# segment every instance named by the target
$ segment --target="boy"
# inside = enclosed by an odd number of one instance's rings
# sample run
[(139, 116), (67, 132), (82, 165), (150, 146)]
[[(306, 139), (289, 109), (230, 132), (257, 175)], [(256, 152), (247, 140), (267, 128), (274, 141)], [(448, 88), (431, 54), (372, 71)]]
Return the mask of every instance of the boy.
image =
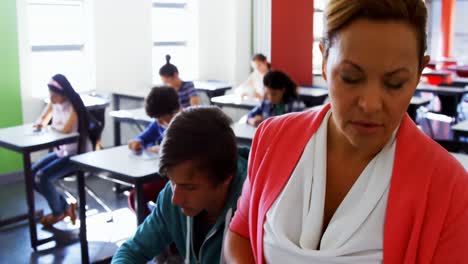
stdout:
[(181, 256), (185, 257), (186, 263), (220, 263), (223, 236), (237, 207), (237, 200), (241, 193), (247, 170), (248, 149), (237, 149), (236, 145), (235, 136), (230, 126), (232, 122), (218, 107), (200, 107), (185, 109), (174, 118), (167, 130), (161, 147), (159, 168), (161, 176), (166, 176), (170, 181), (159, 195), (155, 209), (139, 228), (133, 238), (124, 243), (114, 257), (113, 263), (145, 263), (162, 252), (171, 242), (175, 244)]
[[(144, 150), (157, 153), (160, 147), (159, 145), (164, 135), (165, 130), (172, 119), (180, 110), (179, 100), (177, 92), (172, 88), (163, 86), (152, 88), (145, 101), (145, 108), (147, 115), (155, 119), (138, 137), (130, 141), (128, 144), (129, 149), (136, 153), (140, 153)], [(154, 201), (157, 197), (159, 193), (167, 183), (167, 179), (163, 179), (148, 183), (143, 185), (143, 194), (145, 202)], [(134, 191), (131, 191), (128, 200), (129, 207), (134, 210)], [(145, 207), (145, 214), (149, 216), (150, 212), (149, 209)]]

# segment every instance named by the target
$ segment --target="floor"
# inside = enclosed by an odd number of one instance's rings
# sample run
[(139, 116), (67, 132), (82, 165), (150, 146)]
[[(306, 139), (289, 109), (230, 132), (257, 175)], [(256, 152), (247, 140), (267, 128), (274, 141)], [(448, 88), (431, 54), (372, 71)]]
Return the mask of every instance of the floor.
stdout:
[[(87, 184), (105, 200), (106, 204), (113, 210), (111, 223), (109, 221), (111, 216), (90, 197), (87, 197), (88, 206), (87, 221), (89, 248), (91, 262), (101, 262), (106, 263), (116, 251), (119, 245), (134, 233), (136, 229), (136, 219), (133, 213), (127, 208), (127, 197), (123, 194), (116, 194), (112, 189), (113, 183), (94, 177), (88, 177)], [(39, 223), (37, 226), (39, 238), (45, 238), (55, 234), (57, 240), (40, 246), (36, 253), (30, 248), (29, 231), (27, 220), (16, 224), (0, 228), (0, 263), (81, 263), (80, 246), (78, 238), (79, 230), (79, 222), (74, 226), (65, 221), (56, 224), (53, 229), (44, 229)], [(0, 186), (0, 219), (26, 212), (27, 208), (25, 200), (24, 180), (19, 180), (15, 182)], [(39, 195), (35, 195), (36, 209), (44, 209), (44, 213), (49, 213), (47, 202)], [(75, 182), (66, 182), (65, 185), (74, 189), (76, 185)]]

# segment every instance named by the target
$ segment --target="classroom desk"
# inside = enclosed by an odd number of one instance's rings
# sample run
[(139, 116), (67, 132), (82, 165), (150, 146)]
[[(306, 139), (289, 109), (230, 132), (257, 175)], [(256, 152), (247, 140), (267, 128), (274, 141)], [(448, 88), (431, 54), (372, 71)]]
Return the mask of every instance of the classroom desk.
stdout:
[(206, 93), (209, 98), (210, 99), (216, 96), (220, 96), (224, 95), (226, 91), (231, 89), (233, 87), (227, 83), (221, 81), (213, 80), (210, 80), (206, 81), (194, 81), (194, 86), (197, 91)]
[(460, 96), (465, 94), (468, 93), (468, 86), (463, 87), (447, 86), (437, 86), (426, 84), (424, 84), (420, 83), (417, 87), (416, 91), (419, 92), (428, 92), (433, 93), (439, 95)]
[(451, 153), (463, 166), (466, 169), (464, 170), (468, 170), (468, 155), (459, 153)]
[(413, 96), (408, 107), (407, 112), (412, 120), (415, 122), (416, 122), (417, 109), (422, 106), (428, 105), (430, 103), (430, 99), (421, 97)]
[(452, 82), (448, 85), (450, 86), (463, 87), (468, 86), (468, 78), (457, 77), (452, 80)]
[(468, 137), (468, 120), (461, 122), (452, 126), (451, 128), (453, 131), (455, 140), (459, 140), (461, 136), (462, 137)]
[(416, 91), (419, 92), (429, 92), (439, 96), (441, 103), (442, 114), (452, 117), (457, 118), (457, 109), (458, 105), (461, 101), (463, 96), (468, 93), (468, 86), (463, 87), (449, 86), (436, 86), (425, 84), (418, 84)]
[(328, 89), (321, 87), (312, 86), (314, 87), (309, 87), (299, 86), (298, 89), (299, 98), (304, 102), (307, 107), (312, 107), (314, 106), (323, 104), (325, 100), (328, 96)]
[[(108, 114), (114, 119), (114, 122), (124, 123), (128, 123), (136, 125), (139, 129), (141, 131), (143, 131), (147, 125), (149, 125), (155, 119), (150, 118), (146, 113), (145, 109), (143, 108), (137, 108), (139, 109), (120, 110), (112, 111)], [(116, 131), (114, 131), (114, 137), (118, 137), (116, 135), (121, 133), (116, 133)]]
[(248, 124), (247, 123), (243, 117), (242, 119), (235, 123), (231, 126), (235, 134), (237, 143), (243, 145), (248, 145), (250, 146), (254, 137), (257, 128), (252, 126)]
[(257, 106), (261, 104), (261, 100), (259, 99), (248, 97), (241, 98), (240, 96), (233, 94), (228, 94), (230, 95), (225, 95), (212, 98), (211, 99), (212, 104), (216, 105), (220, 107), (230, 107), (248, 110), (251, 110)]
[(115, 147), (98, 151), (90, 152), (72, 157), (70, 160), (78, 166), (78, 188), (79, 198), (80, 238), (82, 262), (86, 264), (89, 260), (88, 247), (86, 231), (86, 204), (83, 172), (111, 172), (108, 176), (110, 180), (133, 184), (135, 187), (135, 208), (137, 216), (137, 221), (140, 225), (145, 219), (144, 209), (145, 207), (143, 193), (143, 184), (159, 179), (159, 156), (156, 154), (155, 158), (148, 159), (144, 159), (140, 156), (133, 155), (126, 145)]
[[(91, 111), (105, 109), (110, 104), (109, 100), (106, 99), (98, 95), (90, 94), (80, 94), (80, 96), (86, 108)], [(44, 99), (44, 103), (49, 104), (50, 102), (50, 97), (48, 97)]]
[[(31, 153), (37, 151), (52, 148), (59, 145), (77, 142), (79, 137), (78, 133), (63, 134), (49, 128), (40, 132), (33, 132), (33, 124), (27, 124), (18, 126), (0, 129), (0, 147), (8, 149), (22, 154), (23, 160), (23, 166), (25, 181), (26, 195), (28, 210), (27, 214), (18, 216), (8, 219), (2, 220), (0, 226), (9, 224), (28, 219), (29, 225), (31, 245), (36, 252), (38, 246), (51, 241), (55, 238), (51, 237), (44, 239), (38, 239), (36, 225), (36, 215), (38, 215), (35, 210), (34, 195), (33, 187), (34, 177), (31, 171)], [(39, 211), (39, 217), (43, 214)]]
[[(247, 97), (241, 98), (240, 96), (233, 94), (210, 98), (212, 103), (213, 104), (222, 107), (230, 107), (242, 109), (250, 110), (257, 106), (261, 104), (261, 99)], [(300, 99), (303, 100), (307, 107), (312, 107), (317, 105), (321, 105), (328, 95), (328, 90), (322, 88), (306, 87), (299, 87), (298, 91)]]

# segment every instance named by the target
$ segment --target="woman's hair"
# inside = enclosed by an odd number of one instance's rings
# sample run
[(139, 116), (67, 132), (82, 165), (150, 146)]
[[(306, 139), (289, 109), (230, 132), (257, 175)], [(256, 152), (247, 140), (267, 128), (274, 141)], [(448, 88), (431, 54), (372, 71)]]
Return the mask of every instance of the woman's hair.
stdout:
[(179, 73), (177, 67), (174, 65), (170, 63), (171, 56), (170, 55), (166, 55), (166, 64), (161, 67), (159, 71), (159, 75), (161, 76), (168, 77), (172, 77), (177, 73)]
[(269, 70), (271, 69), (271, 65), (268, 61), (266, 56), (261, 53), (257, 53), (252, 56), (252, 61), (259, 61), (267, 64), (267, 66)]
[(297, 87), (296, 83), (287, 75), (284, 73), (280, 71), (270, 71), (264, 76), (263, 81), (263, 83), (265, 87), (276, 90), (280, 90), (284, 88), (285, 92), (283, 96), (283, 102), (288, 102), (291, 98), (296, 99), (298, 98)]
[(322, 40), (325, 52), (325, 58), (328, 57), (329, 50), (333, 43), (339, 31), (353, 22), (358, 19), (367, 19), (375, 21), (395, 21), (404, 22), (411, 26), (417, 34), (418, 48), (418, 55), (419, 63), (421, 66), (427, 46), (426, 26), (427, 24), (427, 9), (423, 0), (330, 0), (325, 9), (324, 22), (324, 37)]
[(74, 90), (67, 78), (61, 74), (55, 74), (52, 78), (48, 85), (49, 89), (53, 92), (58, 94), (64, 97), (72, 104), (73, 108), (76, 113), (78, 117), (78, 132), (80, 136), (79, 138), (78, 153), (83, 153), (86, 151), (86, 147), (88, 136), (89, 121), (87, 109), (86, 108), (78, 93)]
[(230, 176), (235, 174), (237, 169), (237, 150), (235, 136), (231, 126), (232, 120), (217, 107), (211, 106), (204, 106), (200, 107), (190, 107), (183, 110), (174, 117), (166, 131), (161, 146), (159, 169), (161, 175), (166, 176), (169, 168), (176, 166), (186, 161), (193, 161), (197, 169), (201, 171), (206, 172), (211, 182), (216, 185), (222, 182)]
[(172, 88), (164, 86), (158, 86), (152, 88), (152, 89), (146, 98), (145, 104), (145, 108), (147, 115), (154, 118), (158, 118), (165, 115), (174, 113), (180, 109), (179, 98), (177, 92)]

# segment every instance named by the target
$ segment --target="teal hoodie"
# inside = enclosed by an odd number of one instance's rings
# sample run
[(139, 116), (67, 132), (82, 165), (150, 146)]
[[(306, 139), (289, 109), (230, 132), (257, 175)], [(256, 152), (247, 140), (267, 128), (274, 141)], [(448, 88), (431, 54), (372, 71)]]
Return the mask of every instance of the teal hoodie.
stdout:
[[(226, 204), (221, 215), (218, 218), (215, 224), (207, 234), (201, 247), (199, 252), (194, 252), (192, 239), (193, 219), (184, 215), (179, 207), (172, 204), (172, 190), (169, 182), (161, 192), (158, 197), (155, 209), (152, 212), (138, 228), (135, 235), (121, 246), (113, 258), (112, 263), (145, 263), (157, 256), (172, 243), (174, 242), (181, 256), (185, 258), (185, 263), (224, 263), (222, 256), (222, 246), (224, 236), (228, 229), (230, 221), (237, 207), (237, 201), (242, 192), (242, 188), (247, 172), (248, 148), (239, 148), (238, 152), (237, 173), (231, 184)], [(190, 248), (189, 252), (186, 248)]]

